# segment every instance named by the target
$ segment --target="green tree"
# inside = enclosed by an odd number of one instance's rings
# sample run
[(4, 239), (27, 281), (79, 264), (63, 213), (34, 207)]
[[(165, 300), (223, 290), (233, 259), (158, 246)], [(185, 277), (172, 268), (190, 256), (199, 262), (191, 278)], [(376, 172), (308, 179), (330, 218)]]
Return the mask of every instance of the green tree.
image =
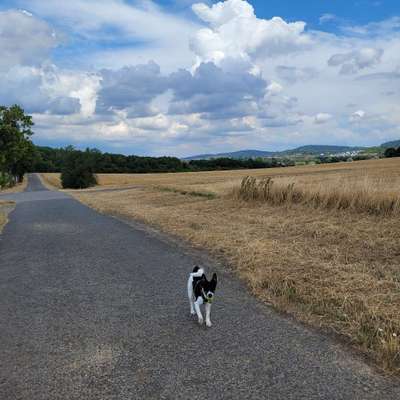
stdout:
[(31, 129), (33, 125), (32, 116), (25, 115), (24, 111), (18, 104), (10, 107), (0, 106), (0, 173), (2, 177), (7, 176), (11, 177), (11, 183), (21, 182), (24, 175), (29, 169), (34, 157), (34, 147), (30, 139), (33, 133)]
[(95, 161), (98, 151), (96, 150), (92, 151), (88, 149), (84, 152), (76, 150), (71, 147), (66, 149), (66, 154), (65, 163), (62, 169), (61, 176), (61, 181), (63, 188), (81, 189), (93, 186), (97, 184), (97, 180), (94, 174)]

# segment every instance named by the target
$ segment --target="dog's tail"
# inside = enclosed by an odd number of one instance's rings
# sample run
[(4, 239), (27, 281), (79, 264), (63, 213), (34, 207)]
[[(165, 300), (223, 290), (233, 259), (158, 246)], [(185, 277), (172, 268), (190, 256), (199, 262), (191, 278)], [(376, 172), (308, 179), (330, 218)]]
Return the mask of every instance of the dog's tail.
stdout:
[(192, 273), (190, 275), (193, 277), (201, 277), (204, 273), (204, 269), (199, 267), (200, 266), (195, 266)]

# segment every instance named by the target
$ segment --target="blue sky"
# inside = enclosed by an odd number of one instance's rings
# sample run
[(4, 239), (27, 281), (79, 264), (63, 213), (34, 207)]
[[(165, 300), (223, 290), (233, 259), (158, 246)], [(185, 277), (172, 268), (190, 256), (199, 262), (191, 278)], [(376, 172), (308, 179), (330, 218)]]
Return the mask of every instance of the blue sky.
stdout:
[[(308, 22), (312, 28), (321, 29), (319, 22), (320, 17), (325, 14), (331, 14), (351, 24), (365, 24), (369, 22), (386, 19), (399, 14), (399, 3), (395, 0), (384, 0), (380, 1), (372, 0), (309, 0), (305, 1), (287, 0), (269, 0), (267, 1), (255, 1), (251, 2), (254, 6), (256, 10), (256, 14), (265, 18), (269, 18), (278, 15), (290, 21), (301, 20)], [(329, 27), (323, 29), (332, 29), (332, 25)]]
[[(400, 7), (399, 2), (395, 0), (309, 0), (302, 1), (295, 0), (251, 0), (250, 3), (254, 6), (257, 17), (270, 19), (275, 16), (280, 16), (289, 21), (304, 20), (313, 28), (320, 28), (319, 20), (322, 15), (327, 14), (332, 14), (343, 20), (353, 24), (365, 24), (373, 21), (386, 19), (398, 15)], [(163, 6), (175, 10), (186, 10), (194, 1), (184, 1), (160, 0), (156, 2)], [(329, 30), (335, 28), (332, 26), (323, 28)], [(216, 3), (216, 1), (208, 3)]]
[(5, 0), (0, 3), (0, 80), (0, 104), (20, 103), (33, 116), (36, 123), (34, 141), (39, 144), (87, 146), (124, 153), (185, 155), (252, 148), (274, 150), (314, 143), (360, 145), (372, 145), (400, 137), (400, 5), (394, 0), (317, 0), (297, 1), (281, 0), (255, 1), (235, 0), (198, 2), (189, 0), (70, 0), (66, 3), (55, 0)]
[[(253, 0), (249, 2), (254, 6), (257, 16), (264, 18), (270, 18), (277, 15), (289, 20), (297, 20), (302, 19), (312, 24), (318, 24), (320, 16), (327, 13), (334, 14), (341, 18), (352, 21), (364, 24), (377, 19), (385, 19), (399, 14), (399, 3), (395, 0), (309, 0), (305, 1), (291, 0)], [(157, 3), (167, 8), (182, 10), (187, 8), (196, 1), (190, 1), (159, 0)], [(216, 3), (216, 1), (208, 3)]]

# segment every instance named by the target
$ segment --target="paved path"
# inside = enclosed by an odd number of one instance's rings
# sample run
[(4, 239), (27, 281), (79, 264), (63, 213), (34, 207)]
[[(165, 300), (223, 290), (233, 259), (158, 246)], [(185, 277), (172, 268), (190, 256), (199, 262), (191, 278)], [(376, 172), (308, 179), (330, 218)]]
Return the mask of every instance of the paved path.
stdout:
[(201, 328), (189, 317), (185, 291), (187, 273), (197, 260), (194, 255), (154, 236), (110, 217), (100, 215), (64, 194), (46, 190), (35, 176), (31, 176), (27, 192), (0, 197), (14, 198), (18, 203), (0, 240), (0, 400), (80, 399), (203, 399), (400, 399), (400, 385), (376, 374), (331, 339), (309, 330), (277, 314), (251, 297), (234, 277), (220, 270), (220, 284), (213, 312), (213, 329)]

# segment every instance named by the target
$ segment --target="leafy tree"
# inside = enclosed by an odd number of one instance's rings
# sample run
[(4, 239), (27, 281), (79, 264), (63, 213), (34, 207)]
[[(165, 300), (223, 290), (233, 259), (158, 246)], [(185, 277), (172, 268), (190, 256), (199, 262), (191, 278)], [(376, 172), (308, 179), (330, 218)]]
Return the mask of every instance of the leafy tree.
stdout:
[(3, 176), (7, 175), (11, 177), (13, 183), (22, 181), (24, 175), (29, 169), (34, 157), (34, 147), (30, 139), (33, 133), (31, 129), (33, 125), (32, 117), (25, 114), (23, 109), (17, 105), (9, 107), (0, 106), (0, 172)]

